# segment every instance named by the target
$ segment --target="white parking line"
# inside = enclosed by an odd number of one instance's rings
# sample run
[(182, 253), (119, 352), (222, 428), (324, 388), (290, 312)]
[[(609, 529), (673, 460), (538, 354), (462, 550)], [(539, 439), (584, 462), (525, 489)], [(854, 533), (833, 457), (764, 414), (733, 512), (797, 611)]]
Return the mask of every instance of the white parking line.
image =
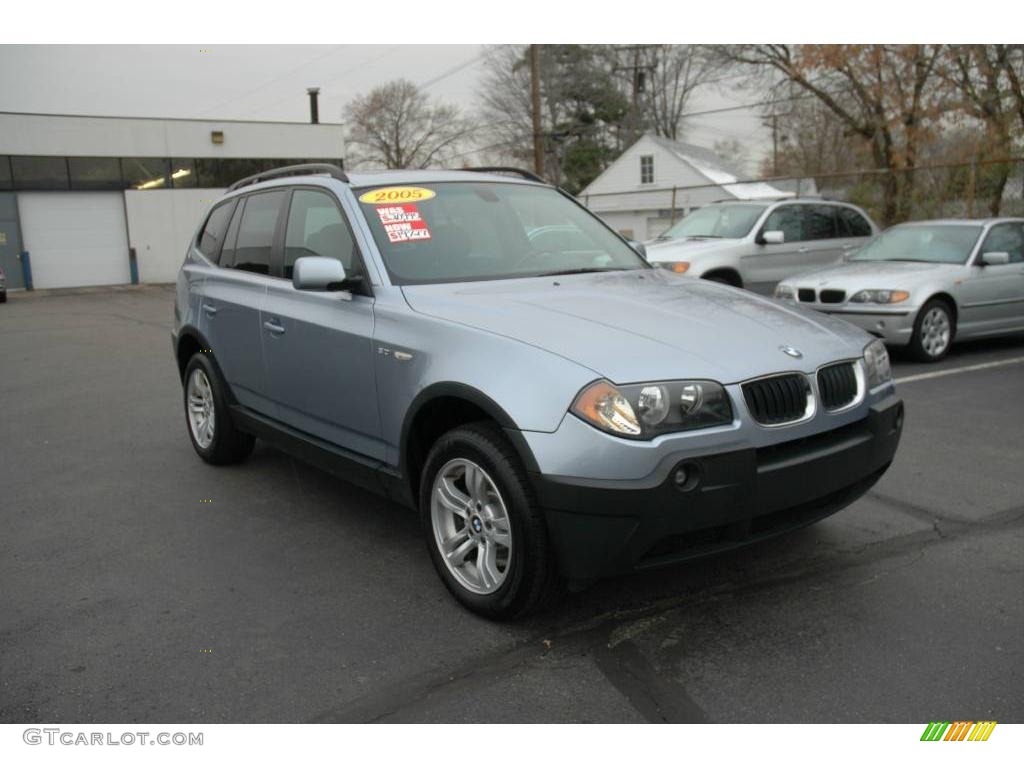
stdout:
[(960, 373), (987, 369), (999, 367), (1015, 364), (1024, 363), (1024, 357), (1017, 357), (1008, 359), (986, 363), (979, 364), (913, 375), (895, 379), (895, 383), (900, 384), (942, 377)]

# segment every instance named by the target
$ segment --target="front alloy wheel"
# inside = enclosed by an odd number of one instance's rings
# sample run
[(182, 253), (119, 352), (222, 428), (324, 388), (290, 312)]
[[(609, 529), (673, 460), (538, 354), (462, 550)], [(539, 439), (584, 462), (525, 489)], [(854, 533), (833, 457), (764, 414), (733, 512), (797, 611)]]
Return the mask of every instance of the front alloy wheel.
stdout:
[(943, 358), (950, 349), (955, 331), (954, 324), (949, 306), (943, 300), (932, 300), (922, 308), (916, 322), (914, 334), (911, 341), (911, 351), (916, 359), (926, 362), (934, 362)]
[(448, 571), (464, 588), (478, 595), (492, 594), (500, 588), (508, 575), (511, 562), (513, 539), (507, 508), (495, 484), (485, 470), (469, 459), (455, 458), (443, 465), (436, 475), (431, 496), (431, 518), (434, 537)]

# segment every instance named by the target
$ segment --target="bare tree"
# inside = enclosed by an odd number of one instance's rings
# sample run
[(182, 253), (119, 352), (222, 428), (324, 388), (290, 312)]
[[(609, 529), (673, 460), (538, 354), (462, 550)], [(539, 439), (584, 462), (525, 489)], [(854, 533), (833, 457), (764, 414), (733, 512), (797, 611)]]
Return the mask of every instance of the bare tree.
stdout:
[(685, 110), (696, 89), (706, 85), (717, 70), (706, 47), (695, 45), (656, 45), (645, 49), (644, 56), (650, 65), (650, 82), (647, 91), (646, 108), (649, 124), (656, 134), (675, 140), (681, 138)]
[(409, 80), (399, 79), (376, 88), (367, 94), (356, 97), (345, 107), (349, 124), (348, 141), (360, 149), (354, 159), (354, 163), (383, 166), (388, 169), (421, 168), (445, 163), (457, 152), (459, 142), (469, 138), (473, 129), (456, 106), (431, 102), (428, 96)]
[[(1024, 58), (1019, 46), (974, 44), (949, 46), (940, 70), (945, 80), (952, 88), (952, 97), (963, 114), (981, 125), (983, 132), (977, 139), (975, 157), (982, 160), (998, 161), (1011, 157), (1016, 134), (1014, 127), (1019, 118), (1020, 128), (1024, 130), (1024, 96), (1019, 92)], [(999, 215), (1003, 195), (1010, 171), (1010, 164), (1006, 162), (993, 162), (983, 166), (983, 182), (989, 197), (989, 210), (992, 216)]]
[(868, 144), (875, 167), (889, 171), (882, 178), (882, 218), (885, 224), (908, 219), (913, 198), (916, 165), (921, 145), (948, 106), (939, 88), (935, 88), (936, 66), (944, 47), (939, 45), (793, 45), (761, 45), (728, 46), (724, 52), (727, 61), (748, 65), (762, 79), (780, 76), (828, 108), (854, 136), (859, 136)]

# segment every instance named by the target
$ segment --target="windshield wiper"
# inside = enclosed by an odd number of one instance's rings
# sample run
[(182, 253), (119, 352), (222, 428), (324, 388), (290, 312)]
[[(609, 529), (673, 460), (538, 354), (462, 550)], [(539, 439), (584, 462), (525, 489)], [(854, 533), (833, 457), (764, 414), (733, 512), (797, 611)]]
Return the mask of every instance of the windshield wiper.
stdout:
[(614, 271), (622, 271), (622, 268), (612, 267), (587, 267), (585, 268), (578, 268), (559, 270), (541, 273), (534, 276), (540, 277), (561, 276), (565, 275), (591, 273)]

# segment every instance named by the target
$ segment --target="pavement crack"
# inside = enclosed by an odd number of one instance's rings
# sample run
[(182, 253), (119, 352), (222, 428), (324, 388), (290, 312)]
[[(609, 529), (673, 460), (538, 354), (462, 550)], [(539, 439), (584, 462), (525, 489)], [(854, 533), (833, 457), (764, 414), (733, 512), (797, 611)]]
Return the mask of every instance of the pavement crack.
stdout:
[(632, 641), (624, 640), (615, 645), (605, 644), (594, 650), (594, 662), (610, 683), (629, 700), (632, 705), (649, 723), (706, 723), (707, 718), (704, 712), (689, 696), (683, 687), (658, 671)]

